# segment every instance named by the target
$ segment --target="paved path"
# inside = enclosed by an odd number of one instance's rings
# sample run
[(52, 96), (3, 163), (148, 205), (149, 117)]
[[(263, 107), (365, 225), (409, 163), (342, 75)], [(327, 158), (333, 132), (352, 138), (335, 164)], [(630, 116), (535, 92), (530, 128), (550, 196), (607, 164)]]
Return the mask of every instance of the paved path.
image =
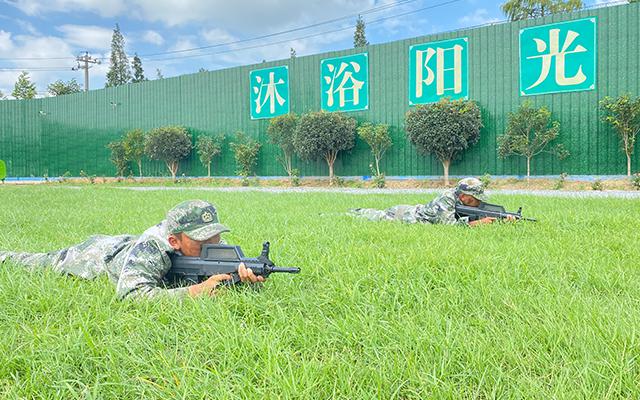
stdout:
[[(304, 187), (192, 187), (140, 187), (133, 186), (129, 187), (113, 187), (118, 189), (140, 191), (183, 190), (206, 191), (233, 192), (254, 192), (277, 193), (340, 193), (361, 195), (372, 194), (430, 194), (442, 192), (442, 189), (380, 189), (348, 188)], [(499, 189), (497, 190), (488, 190), (487, 194), (512, 195), (529, 195), (551, 197), (578, 198), (617, 198), (640, 199), (640, 191), (566, 191), (544, 190), (515, 190)]]

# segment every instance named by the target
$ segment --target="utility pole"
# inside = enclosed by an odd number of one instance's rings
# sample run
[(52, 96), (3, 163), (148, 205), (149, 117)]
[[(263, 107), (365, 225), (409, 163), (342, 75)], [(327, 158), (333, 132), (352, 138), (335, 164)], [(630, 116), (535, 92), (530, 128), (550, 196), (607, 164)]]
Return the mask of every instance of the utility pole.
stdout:
[[(88, 64), (101, 64), (100, 60), (95, 59), (88, 55), (88, 52), (85, 52), (85, 54), (76, 58), (76, 60), (78, 63), (77, 67), (73, 67), (72, 70), (76, 71), (84, 68), (84, 90), (87, 91), (89, 90), (89, 68), (91, 68)], [(85, 65), (81, 65), (82, 62)]]

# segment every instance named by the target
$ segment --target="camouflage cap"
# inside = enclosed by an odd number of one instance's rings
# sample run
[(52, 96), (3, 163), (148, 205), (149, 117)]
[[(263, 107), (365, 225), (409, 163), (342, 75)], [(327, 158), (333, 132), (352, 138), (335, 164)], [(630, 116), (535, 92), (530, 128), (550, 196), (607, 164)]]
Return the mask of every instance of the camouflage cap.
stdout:
[(205, 201), (199, 200), (189, 200), (181, 203), (169, 210), (166, 217), (168, 233), (183, 233), (193, 240), (202, 241), (206, 240), (220, 233), (231, 231), (226, 226), (219, 223), (216, 208), (211, 204)]
[(471, 177), (465, 178), (459, 181), (456, 188), (458, 192), (472, 196), (477, 199), (481, 201), (487, 201), (488, 197), (484, 192), (484, 186), (480, 180), (476, 178)]

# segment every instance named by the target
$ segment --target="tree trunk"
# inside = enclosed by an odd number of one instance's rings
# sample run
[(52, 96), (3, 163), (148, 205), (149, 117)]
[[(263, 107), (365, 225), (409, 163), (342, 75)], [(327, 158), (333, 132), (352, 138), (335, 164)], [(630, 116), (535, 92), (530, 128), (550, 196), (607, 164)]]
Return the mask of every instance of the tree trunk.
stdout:
[(631, 175), (631, 155), (627, 153), (627, 176), (630, 177)]
[(334, 171), (333, 166), (334, 168), (334, 162), (328, 160), (329, 172), (329, 186), (331, 186), (333, 185), (334, 177)]
[(530, 165), (531, 157), (527, 157), (527, 180), (528, 184), (530, 180)]
[(170, 172), (174, 182), (176, 181), (176, 176), (178, 168), (178, 162), (174, 161), (170, 162), (167, 162), (167, 166)]
[(449, 186), (449, 172), (450, 160), (446, 160), (442, 161), (444, 172), (444, 180), (445, 186)]
[(337, 152), (332, 152), (325, 155), (325, 159), (328, 165), (329, 169), (329, 186), (332, 186), (334, 181), (334, 164), (337, 157)]
[(375, 158), (376, 166), (376, 171), (378, 176), (380, 176), (379, 162), (379, 158), (377, 157)]
[(208, 178), (212, 177), (211, 176), (211, 163), (210, 161), (207, 165), (208, 173)]
[(291, 154), (284, 153), (286, 154), (284, 154), (286, 166), (286, 171), (289, 177), (290, 179), (292, 175), (292, 158)]
[(142, 169), (142, 161), (140, 160), (138, 160), (139, 174), (140, 178), (144, 177), (143, 176)]

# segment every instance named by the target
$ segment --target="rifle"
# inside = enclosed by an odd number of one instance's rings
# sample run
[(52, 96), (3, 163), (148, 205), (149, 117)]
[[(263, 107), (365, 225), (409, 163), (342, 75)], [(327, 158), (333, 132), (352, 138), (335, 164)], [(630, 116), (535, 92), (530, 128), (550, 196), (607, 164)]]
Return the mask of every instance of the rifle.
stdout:
[(233, 277), (231, 281), (223, 281), (228, 285), (232, 285), (241, 281), (237, 271), (240, 263), (244, 263), (246, 267), (252, 270), (255, 275), (267, 277), (272, 273), (299, 273), (301, 268), (277, 267), (269, 258), (270, 242), (264, 242), (261, 254), (255, 258), (246, 258), (240, 246), (217, 244), (203, 244), (200, 257), (190, 257), (175, 253), (170, 255), (172, 266), (165, 276), (165, 280), (173, 283), (180, 282), (191, 284), (202, 282), (213, 275), (222, 274), (229, 274)]
[(536, 219), (522, 217), (522, 207), (519, 207), (516, 212), (507, 212), (503, 206), (489, 203), (481, 202), (478, 207), (473, 207), (460, 204), (456, 204), (455, 208), (456, 218), (469, 217), (469, 221), (478, 220), (487, 217), (503, 220), (511, 216), (518, 220), (522, 220), (536, 222)]

